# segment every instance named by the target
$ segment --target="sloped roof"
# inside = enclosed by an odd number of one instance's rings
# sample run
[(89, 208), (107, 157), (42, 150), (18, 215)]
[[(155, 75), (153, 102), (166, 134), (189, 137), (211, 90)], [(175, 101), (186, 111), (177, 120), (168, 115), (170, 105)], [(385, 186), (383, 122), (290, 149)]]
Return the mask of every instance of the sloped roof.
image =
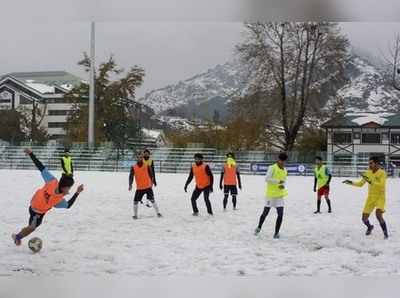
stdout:
[(56, 88), (64, 93), (83, 82), (83, 80), (76, 76), (67, 72), (63, 71), (44, 71), (42, 72), (16, 72), (7, 74), (1, 77), (1, 79), (10, 78), (14, 79), (23, 84), (40, 93), (45, 94), (52, 94), (56, 93)]
[(44, 71), (40, 72), (16, 72), (7, 74), (6, 76), (11, 76), (15, 78), (20, 81), (25, 82), (34, 81), (35, 83), (39, 83), (52, 86), (60, 86), (68, 84), (73, 85), (79, 85), (82, 81), (82, 79), (76, 76), (65, 71)]
[(395, 127), (400, 128), (400, 114), (390, 113), (352, 113), (336, 117), (326, 122), (321, 126), (324, 128), (352, 128), (363, 127), (371, 123), (373, 123), (380, 127)]

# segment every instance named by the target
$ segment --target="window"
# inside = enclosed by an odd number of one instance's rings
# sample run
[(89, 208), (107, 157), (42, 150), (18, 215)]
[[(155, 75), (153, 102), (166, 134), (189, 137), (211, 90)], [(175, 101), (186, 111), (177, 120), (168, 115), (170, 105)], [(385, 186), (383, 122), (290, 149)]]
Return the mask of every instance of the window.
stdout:
[(353, 156), (349, 154), (336, 154), (333, 156), (333, 160), (335, 163), (342, 164), (351, 164), (352, 162)]
[(46, 103), (50, 103), (48, 104), (55, 103), (68, 103), (63, 99), (65, 98), (48, 98), (50, 99), (46, 99)]
[(88, 99), (84, 98), (77, 98), (73, 101), (66, 99), (63, 97), (61, 98), (48, 98), (46, 99), (46, 103), (53, 104), (72, 104), (76, 102), (77, 103), (88, 103)]
[(68, 110), (49, 110), (48, 113), (49, 116), (65, 116), (69, 114), (71, 112)]
[(48, 128), (65, 128), (66, 123), (64, 122), (49, 122), (48, 124)]
[(392, 133), (391, 136), (391, 143), (394, 144), (400, 144), (400, 133)]
[(380, 144), (381, 142), (381, 135), (377, 133), (363, 133), (362, 136), (362, 143), (369, 144)]
[(20, 95), (20, 104), (32, 104), (32, 100), (31, 100), (26, 97), (22, 95)]
[(336, 144), (351, 144), (352, 142), (352, 133), (334, 133), (333, 136), (333, 143)]

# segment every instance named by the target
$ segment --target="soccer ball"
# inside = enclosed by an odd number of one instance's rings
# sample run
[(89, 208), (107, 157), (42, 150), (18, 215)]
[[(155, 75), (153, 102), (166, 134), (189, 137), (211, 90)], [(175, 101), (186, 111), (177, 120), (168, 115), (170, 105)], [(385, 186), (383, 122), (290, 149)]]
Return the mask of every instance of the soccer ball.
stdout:
[(33, 253), (37, 253), (41, 250), (42, 246), (42, 240), (40, 238), (36, 237), (32, 238), (31, 238), (28, 243), (28, 247), (30, 248)]

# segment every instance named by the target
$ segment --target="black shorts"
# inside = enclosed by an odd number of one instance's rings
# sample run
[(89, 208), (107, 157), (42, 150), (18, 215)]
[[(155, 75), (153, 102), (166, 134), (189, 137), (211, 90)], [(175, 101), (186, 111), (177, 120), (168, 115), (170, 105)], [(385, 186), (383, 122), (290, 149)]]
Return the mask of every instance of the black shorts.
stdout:
[(229, 192), (231, 195), (237, 195), (238, 193), (237, 186), (235, 185), (224, 185), (224, 194), (228, 194), (229, 196)]
[(147, 188), (149, 189), (140, 190), (136, 190), (134, 198), (134, 202), (138, 202), (142, 201), (143, 196), (145, 195), (147, 196), (147, 200), (151, 201), (149, 202), (154, 202), (154, 194), (152, 188)]
[(31, 227), (36, 228), (42, 224), (43, 219), (45, 215), (45, 214), (36, 213), (30, 206), (29, 208), (29, 212), (30, 216), (29, 221), (29, 226), (33, 226)]

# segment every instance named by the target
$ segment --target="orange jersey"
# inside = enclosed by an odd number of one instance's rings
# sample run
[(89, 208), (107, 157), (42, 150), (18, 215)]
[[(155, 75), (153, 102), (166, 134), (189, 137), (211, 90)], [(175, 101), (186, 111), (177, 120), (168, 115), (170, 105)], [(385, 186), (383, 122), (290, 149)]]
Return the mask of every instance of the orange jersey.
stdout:
[(228, 166), (226, 163), (224, 166), (224, 185), (227, 185), (232, 186), (237, 185), (237, 167), (232, 165), (233, 166)]
[(57, 179), (53, 179), (45, 184), (43, 187), (36, 191), (31, 201), (31, 208), (35, 210), (37, 213), (44, 214), (52, 208), (63, 200), (64, 194), (57, 194), (56, 191), (58, 187), (58, 183)]
[(144, 163), (143, 163), (141, 167), (140, 167), (136, 164), (137, 165), (133, 166), (135, 180), (136, 182), (136, 189), (138, 190), (142, 190), (151, 188), (153, 184), (149, 171), (149, 166)]
[(210, 178), (207, 173), (206, 170), (206, 164), (202, 163), (200, 166), (194, 165), (192, 167), (193, 174), (195, 178), (197, 188), (202, 189), (207, 187), (210, 186), (211, 182)]

